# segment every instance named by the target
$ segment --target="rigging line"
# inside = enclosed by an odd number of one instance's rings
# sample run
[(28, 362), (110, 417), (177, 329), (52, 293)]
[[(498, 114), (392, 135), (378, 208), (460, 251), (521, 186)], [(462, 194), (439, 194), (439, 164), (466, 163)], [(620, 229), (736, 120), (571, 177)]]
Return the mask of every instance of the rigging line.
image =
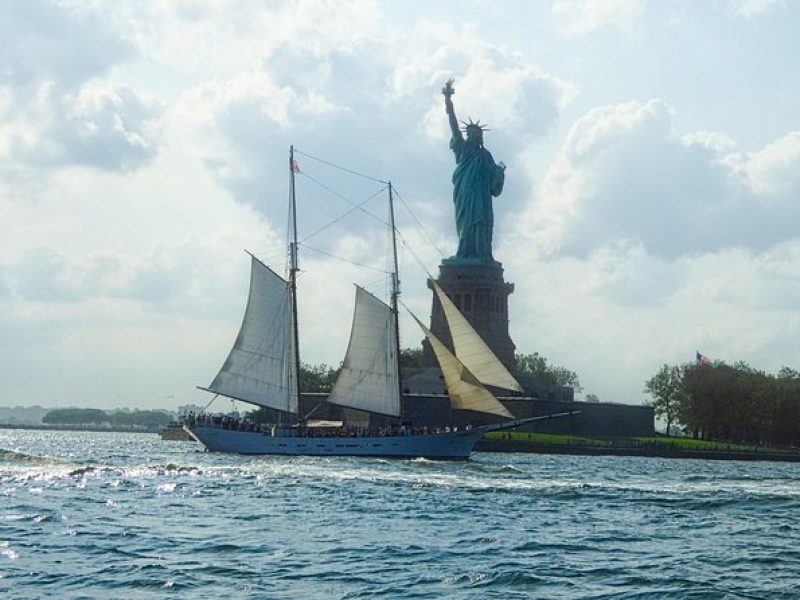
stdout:
[(383, 184), (388, 184), (388, 182), (365, 174), (342, 166), (325, 160), (303, 152), (295, 148), (294, 152), (307, 158), (317, 161), (321, 163), (363, 178)]
[(385, 274), (389, 272), (384, 270), (348, 259), (304, 244), (303, 245), (304, 248), (336, 259), (357, 266)]
[(284, 258), (287, 253), (284, 249), (279, 255), (278, 253), (266, 254), (266, 252), (271, 250), (271, 248), (259, 248), (257, 247), (252, 249), (252, 254), (256, 256), (259, 261), (268, 266), (277, 264), (280, 259)]
[(435, 279), (429, 271), (424, 263), (414, 251), (413, 248), (405, 238), (400, 233), (399, 237), (402, 244), (411, 254), (416, 261), (430, 279)]
[(353, 207), (332, 221), (302, 239), (299, 243), (302, 244), (354, 212), (358, 209), (387, 227), (388, 223), (362, 207), (367, 203), (385, 191), (386, 187), (377, 191), (358, 204), (357, 204), (332, 190), (317, 180), (307, 175), (304, 175), (331, 193), (353, 206)]
[(219, 396), (219, 394), (214, 394), (213, 398), (199, 411), (198, 416), (204, 413), (209, 407)]
[(413, 317), (415, 317), (414, 313), (411, 310), (407, 304), (402, 300), (398, 300), (399, 304)]
[(417, 225), (419, 230), (422, 232), (424, 236), (429, 242), (443, 258), (446, 257), (444, 253), (436, 243), (417, 217), (405, 200), (403, 196), (394, 188), (395, 195), (400, 198), (401, 202)]
[(287, 200), (288, 198), (286, 213), (286, 233), (285, 237), (286, 247), (285, 245), (286, 250), (284, 254), (284, 273), (288, 275), (290, 268), (290, 257), (291, 253), (289, 250), (289, 245), (291, 238), (292, 226), (292, 208), (291, 197), (293, 184), (291, 174), (291, 172), (287, 182)]

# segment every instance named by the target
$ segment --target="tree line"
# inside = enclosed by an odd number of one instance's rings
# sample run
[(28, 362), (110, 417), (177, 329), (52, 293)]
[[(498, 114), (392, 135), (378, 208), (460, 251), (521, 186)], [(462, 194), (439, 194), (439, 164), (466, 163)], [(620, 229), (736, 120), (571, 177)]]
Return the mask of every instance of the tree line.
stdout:
[[(550, 364), (547, 359), (537, 353), (529, 354), (519, 354), (515, 355), (517, 372), (533, 376), (540, 383), (547, 385), (557, 385), (573, 387), (577, 393), (582, 390), (579, 378), (575, 372), (563, 367)], [(324, 363), (315, 365), (301, 363), (299, 378), (301, 393), (326, 393), (331, 391), (341, 370), (341, 366), (334, 368)], [(423, 348), (401, 348), (399, 364), (401, 373), (420, 369), (426, 366)], [(257, 422), (272, 422), (276, 417), (277, 412), (272, 409), (262, 407), (251, 413), (250, 418)], [(591, 394), (589, 401), (598, 402), (597, 397)]]
[(162, 427), (170, 421), (171, 417), (169, 413), (161, 410), (135, 410), (130, 412), (118, 411), (111, 413), (98, 409), (86, 408), (65, 408), (51, 410), (42, 417), (43, 423), (51, 425), (99, 426), (107, 426), (117, 428), (144, 429), (154, 430)]
[[(575, 372), (563, 367), (550, 364), (547, 359), (537, 353), (529, 354), (517, 354), (515, 356), (517, 372), (531, 375), (542, 384), (566, 386), (574, 388), (576, 392), (582, 391), (579, 377)], [(326, 364), (312, 365), (302, 363), (300, 371), (300, 388), (304, 393), (317, 392), (330, 392), (342, 367), (334, 368)], [(400, 368), (401, 372), (412, 369), (418, 369), (424, 367), (424, 352), (422, 348), (403, 348), (400, 352)]]
[(742, 362), (729, 365), (721, 361), (702, 364), (664, 365), (645, 383), (644, 391), (653, 397), (651, 404), (656, 415), (666, 421), (668, 433), (673, 423), (694, 437), (709, 440), (758, 445), (789, 446), (800, 446), (800, 373), (787, 367), (781, 368), (777, 374), (769, 374)]

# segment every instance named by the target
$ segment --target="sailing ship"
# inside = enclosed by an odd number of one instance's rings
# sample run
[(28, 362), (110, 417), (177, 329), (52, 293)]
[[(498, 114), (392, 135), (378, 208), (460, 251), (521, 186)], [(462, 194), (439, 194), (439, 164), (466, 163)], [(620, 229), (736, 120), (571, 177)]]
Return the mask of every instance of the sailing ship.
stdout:
[(324, 433), (300, 416), (299, 349), (297, 299), (298, 247), (294, 176), (296, 169), (293, 147), (290, 151), (290, 189), (292, 240), (289, 246), (289, 276), (286, 280), (252, 254), (249, 297), (239, 334), (219, 373), (208, 387), (199, 388), (217, 395), (276, 410), (292, 419), (266, 428), (218, 422), (210, 418), (191, 418), (183, 427), (209, 451), (248, 454), (384, 457), (391, 458), (468, 459), (477, 441), (487, 432), (509, 429), (537, 420), (570, 415), (575, 412), (516, 419), (485, 385), (520, 392), (525, 391), (435, 281), (434, 290), (441, 302), (453, 343), (453, 352), (412, 314), (429, 341), (440, 366), (452, 408), (487, 413), (503, 418), (499, 423), (470, 427), (434, 429), (414, 426), (403, 418), (399, 359), (399, 284), (392, 184), (388, 184), (394, 270), (391, 274), (391, 304), (387, 304), (363, 288), (356, 285), (355, 306), (349, 343), (340, 373), (326, 401), (332, 404), (397, 419), (396, 425), (379, 431), (363, 428), (327, 428)]

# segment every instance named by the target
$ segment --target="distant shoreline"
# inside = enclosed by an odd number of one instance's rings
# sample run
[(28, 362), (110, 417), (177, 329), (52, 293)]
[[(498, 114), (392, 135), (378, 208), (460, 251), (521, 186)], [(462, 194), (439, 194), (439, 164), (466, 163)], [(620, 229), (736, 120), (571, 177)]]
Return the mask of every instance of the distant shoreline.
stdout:
[(520, 440), (492, 439), (483, 437), (477, 444), (474, 450), (486, 452), (509, 452), (593, 456), (636, 456), (683, 459), (726, 460), (800, 462), (800, 452), (767, 450), (759, 451), (724, 450), (689, 450), (666, 446), (628, 447), (596, 446), (572, 444), (567, 445), (557, 444), (547, 444)]

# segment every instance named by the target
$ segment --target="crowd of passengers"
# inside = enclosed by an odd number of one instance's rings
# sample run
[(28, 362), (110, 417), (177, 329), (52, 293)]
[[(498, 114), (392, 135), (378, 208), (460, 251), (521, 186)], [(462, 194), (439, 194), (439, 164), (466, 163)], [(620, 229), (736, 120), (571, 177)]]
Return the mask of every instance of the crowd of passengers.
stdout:
[[(309, 437), (347, 437), (351, 438), (360, 437), (376, 437), (425, 435), (459, 431), (459, 426), (418, 426), (393, 424), (385, 427), (371, 428), (356, 426), (326, 427), (301, 427), (302, 434)], [(201, 413), (197, 415), (188, 412), (181, 423), (191, 427), (199, 426), (214, 427), (234, 431), (262, 433), (266, 435), (274, 434), (275, 425), (254, 423), (248, 420), (229, 415)], [(460, 428), (467, 431), (473, 428), (468, 424)]]

